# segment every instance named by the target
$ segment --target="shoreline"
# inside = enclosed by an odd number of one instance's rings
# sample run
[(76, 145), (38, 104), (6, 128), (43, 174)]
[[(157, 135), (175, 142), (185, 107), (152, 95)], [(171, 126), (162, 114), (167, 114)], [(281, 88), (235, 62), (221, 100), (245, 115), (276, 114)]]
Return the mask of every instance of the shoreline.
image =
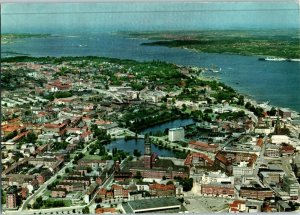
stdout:
[[(295, 110), (292, 108), (284, 106), (275, 105), (269, 104), (270, 101), (257, 101), (257, 99), (252, 96), (248, 94), (243, 93), (238, 90), (234, 89), (237, 94), (245, 97), (243, 98), (248, 101), (255, 106), (257, 106), (261, 105), (265, 103), (268, 103), (267, 105), (271, 108), (274, 107), (274, 108), (283, 109), (281, 108), (288, 109), (293, 114), (298, 116), (299, 118), (300, 116), (300, 111)], [(223, 81), (221, 77), (209, 76), (205, 76), (204, 74), (203, 78), (204, 77), (211, 81), (216, 81), (225, 84), (226, 86), (230, 86), (224, 82)]]
[[(259, 101), (252, 95), (248, 95), (250, 94), (243, 93), (236, 89), (233, 88), (235, 88), (233, 85), (232, 87), (238, 95), (244, 96), (244, 98), (248, 100), (250, 103), (256, 106), (258, 106), (265, 103), (269, 103), (266, 105), (270, 106), (270, 108), (274, 107), (275, 108), (282, 109), (282, 108), (290, 110), (293, 113), (291, 114), (298, 115), (300, 118), (300, 111), (298, 111), (292, 108), (286, 106), (282, 106), (273, 104), (269, 104), (270, 102), (269, 100), (265, 101), (266, 100), (260, 101)], [(217, 76), (209, 76), (205, 75), (205, 71), (203, 72), (202, 72), (201, 76), (211, 81), (216, 81), (224, 84), (231, 87), (230, 85), (225, 83), (222, 78), (223, 77)], [(201, 68), (200, 66), (199, 68)]]
[[(236, 55), (243, 56), (253, 57), (257, 57), (257, 60), (261, 60), (262, 57), (263, 59), (263, 61), (278, 62), (291, 62), (300, 63), (300, 58), (288, 58), (281, 56), (262, 55), (250, 54), (239, 53), (229, 52), (210, 52), (198, 50), (194, 48), (170, 46), (165, 46), (163, 47), (176, 48), (183, 49), (187, 51), (198, 53), (216, 54)], [(268, 58), (272, 57), (270, 58), (276, 58), (280, 59), (282, 58), (285, 60), (265, 60)], [(151, 46), (162, 46), (160, 45), (148, 45)], [(147, 39), (146, 37), (145, 39)]]
[[(234, 90), (237, 94), (242, 96), (255, 106), (259, 106), (261, 104), (266, 103), (266, 101), (259, 102), (252, 96), (248, 94), (240, 92), (239, 90), (234, 89)], [(5, 62), (18, 62), (17, 60), (13, 61), (9, 60), (16, 58), (21, 57), (27, 58), (26, 62), (29, 58), (32, 62), (33, 61), (45, 58), (47, 57), (38, 57), (19, 55), (15, 55), (17, 56), (9, 57), (5, 57), (0, 61)], [(201, 72), (201, 77), (204, 78), (209, 81), (215, 81), (223, 84), (229, 87), (234, 88), (227, 84), (225, 83), (221, 77), (209, 76), (204, 75), (204, 72)], [(268, 105), (271, 107), (280, 108), (278, 109), (284, 108), (290, 110), (293, 114), (299, 116), (300, 118), (300, 111), (297, 111), (292, 108), (286, 106)], [(109, 60), (109, 59), (122, 61), (124, 59), (120, 59), (100, 56), (88, 56), (96, 59), (97, 58), (105, 60), (105, 59)], [(74, 57), (71, 56), (67, 57), (63, 56), (59, 57), (52, 56), (54, 57), (49, 57), (54, 59), (69, 58), (86, 58), (86, 56)], [(187, 67), (189, 66), (179, 64), (175, 64), (176, 66), (183, 67)], [(166, 122), (164, 121), (164, 122), (156, 124), (152, 126), (155, 126)], [(197, 68), (203, 69), (203, 67), (199, 67)], [(166, 121), (171, 121), (172, 119), (168, 120)], [(169, 63), (171, 62), (167, 62), (165, 63)], [(136, 60), (131, 60), (134, 61)]]

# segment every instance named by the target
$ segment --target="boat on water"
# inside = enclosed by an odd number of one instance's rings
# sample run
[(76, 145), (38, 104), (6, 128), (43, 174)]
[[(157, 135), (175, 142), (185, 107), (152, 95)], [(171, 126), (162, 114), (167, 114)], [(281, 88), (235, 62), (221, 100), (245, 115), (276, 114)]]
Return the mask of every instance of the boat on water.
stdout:
[(288, 59), (289, 62), (300, 62), (300, 59)]
[(266, 61), (285, 61), (288, 59), (283, 58), (273, 57), (267, 57), (263, 59)]
[(220, 72), (220, 70), (210, 69), (209, 71), (216, 73)]

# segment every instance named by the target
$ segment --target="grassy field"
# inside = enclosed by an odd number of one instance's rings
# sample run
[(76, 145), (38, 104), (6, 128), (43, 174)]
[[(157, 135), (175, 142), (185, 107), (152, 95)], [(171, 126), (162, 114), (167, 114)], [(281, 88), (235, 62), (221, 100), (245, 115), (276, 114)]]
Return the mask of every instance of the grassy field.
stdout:
[(70, 200), (61, 199), (55, 198), (49, 198), (46, 202), (42, 207), (42, 209), (45, 209), (55, 207), (51, 205), (55, 202), (63, 202), (64, 204), (63, 208), (64, 207), (70, 207), (72, 205), (72, 201)]
[(177, 47), (189, 49), (201, 52), (216, 53), (225, 53), (245, 55), (266, 56), (271, 56), (289, 58), (300, 58), (300, 46), (299, 37), (300, 39), (299, 31), (295, 30), (288, 30), (286, 31), (205, 31), (175, 32), (154, 32), (132, 33), (128, 33), (126, 36), (138, 38), (145, 38), (156, 41), (151, 42), (151, 41), (141, 44), (144, 45), (157, 45), (171, 47)]
[(93, 160), (94, 159), (101, 160), (101, 156), (97, 155), (89, 155), (88, 152), (87, 152), (84, 157), (84, 159)]

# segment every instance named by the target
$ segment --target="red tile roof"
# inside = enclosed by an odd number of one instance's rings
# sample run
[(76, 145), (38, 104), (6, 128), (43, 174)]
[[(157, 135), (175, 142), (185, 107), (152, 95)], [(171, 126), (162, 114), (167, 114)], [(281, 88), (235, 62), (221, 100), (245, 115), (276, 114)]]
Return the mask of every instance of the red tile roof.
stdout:
[(2, 125), (1, 127), (1, 131), (6, 132), (12, 132), (16, 131), (21, 128), (22, 128), (22, 127), (18, 125), (14, 125), (6, 124), (7, 125)]
[(14, 142), (19, 140), (26, 136), (29, 132), (30, 134), (30, 131), (25, 131), (27, 132), (24, 132), (16, 136), (11, 140), (14, 141)]
[(103, 125), (112, 124), (112, 122), (110, 121), (101, 120), (97, 120), (96, 119), (95, 124), (99, 125)]
[(111, 190), (122, 190), (123, 188), (123, 187), (119, 185), (113, 184), (111, 188), (113, 189)]
[(115, 213), (116, 211), (116, 209), (114, 208), (99, 208), (95, 209), (95, 214), (110, 213)]
[(192, 141), (190, 142), (189, 143), (189, 144), (199, 146), (205, 148), (218, 148), (218, 145), (214, 144), (205, 143), (205, 142), (196, 141)]
[(92, 132), (91, 131), (87, 131), (81, 134), (81, 138), (84, 138), (92, 134)]
[(239, 210), (240, 209), (234, 207), (229, 209), (234, 212), (238, 212)]
[(149, 187), (151, 190), (163, 190), (161, 191), (174, 190), (175, 188), (176, 187), (172, 184), (167, 185), (156, 183), (152, 184), (150, 184)]
[(106, 195), (107, 191), (105, 188), (101, 188), (98, 193), (100, 195)]
[(257, 143), (256, 145), (262, 147), (263, 143), (263, 139), (262, 138), (258, 138)]
[(191, 165), (194, 157), (197, 158), (202, 158), (208, 162), (208, 163), (212, 165), (214, 162), (214, 161), (210, 159), (207, 155), (204, 154), (199, 152), (200, 153), (195, 153), (197, 152), (193, 153), (192, 153), (188, 155), (187, 156), (185, 160), (184, 165)]
[(44, 124), (44, 127), (47, 128), (59, 128), (64, 126), (66, 124)]
[(221, 153), (217, 153), (216, 157), (215, 158), (221, 162), (226, 165), (230, 163), (229, 162), (226, 157), (222, 154)]

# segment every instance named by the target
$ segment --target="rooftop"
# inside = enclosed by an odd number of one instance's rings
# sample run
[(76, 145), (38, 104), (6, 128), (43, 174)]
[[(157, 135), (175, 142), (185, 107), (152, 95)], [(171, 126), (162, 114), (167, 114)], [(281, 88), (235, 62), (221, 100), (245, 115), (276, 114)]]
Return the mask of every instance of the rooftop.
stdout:
[(177, 128), (172, 128), (168, 130), (170, 131), (183, 130), (185, 130), (181, 127)]
[(122, 204), (123, 207), (126, 213), (129, 213), (151, 211), (167, 209), (174, 208), (179, 208), (182, 206), (181, 205), (180, 201), (173, 197), (169, 197), (171, 198), (159, 198), (147, 199), (131, 201)]

